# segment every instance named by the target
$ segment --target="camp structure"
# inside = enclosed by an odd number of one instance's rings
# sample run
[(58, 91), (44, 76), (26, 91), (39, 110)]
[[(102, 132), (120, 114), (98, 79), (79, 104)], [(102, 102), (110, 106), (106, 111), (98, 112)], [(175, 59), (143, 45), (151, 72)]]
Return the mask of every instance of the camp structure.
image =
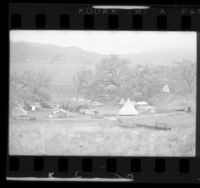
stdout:
[(75, 97), (71, 99), (71, 101), (80, 102), (86, 102), (87, 100), (83, 98), (78, 98), (78, 99)]
[(145, 101), (140, 101), (135, 104), (135, 108), (138, 110), (142, 108), (146, 108), (148, 105), (149, 104)]
[(57, 107), (58, 103), (57, 105), (57, 102), (52, 100), (53, 101), (49, 101), (46, 103), (46, 107), (47, 106), (53, 109)]
[(137, 105), (147, 105), (149, 104), (145, 101), (140, 101), (135, 104)]
[(13, 107), (15, 108), (11, 110), (11, 115), (15, 117), (21, 117), (29, 115), (28, 114), (28, 112), (21, 107), (19, 106), (15, 106), (17, 107)]
[(123, 116), (128, 116), (137, 115), (138, 113), (138, 112), (135, 108), (133, 104), (129, 98), (120, 110), (119, 109), (118, 115)]
[(125, 99), (122, 98), (119, 103), (119, 105), (124, 105), (126, 103)]
[(170, 91), (168, 84), (165, 84), (163, 87), (162, 91), (165, 93), (169, 93)]
[(68, 116), (68, 112), (62, 109), (58, 109), (60, 110), (57, 110), (53, 112), (52, 113), (49, 117), (50, 118), (66, 118)]
[(41, 102), (34, 102), (29, 106), (31, 106), (31, 110), (34, 111), (38, 110), (36, 109), (41, 109), (42, 107), (40, 103)]
[(93, 101), (92, 103), (91, 101), (91, 105), (96, 107), (101, 106), (103, 106), (103, 103), (97, 101)]
[(82, 114), (89, 115), (94, 115), (98, 113), (99, 112), (95, 109), (80, 109), (80, 111)]

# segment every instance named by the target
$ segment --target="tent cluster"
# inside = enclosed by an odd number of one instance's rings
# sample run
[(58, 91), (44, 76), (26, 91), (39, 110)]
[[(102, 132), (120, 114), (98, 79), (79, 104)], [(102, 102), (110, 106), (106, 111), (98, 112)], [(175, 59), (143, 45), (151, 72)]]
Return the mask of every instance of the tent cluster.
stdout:
[[(131, 101), (129, 98), (124, 104), (120, 110), (119, 109), (118, 115), (123, 116), (128, 116), (135, 115), (139, 114), (137, 110), (137, 108), (136, 110), (134, 103), (135, 105), (135, 101)], [(122, 100), (123, 102), (126, 100), (122, 99), (124, 100), (121, 99), (120, 103)]]

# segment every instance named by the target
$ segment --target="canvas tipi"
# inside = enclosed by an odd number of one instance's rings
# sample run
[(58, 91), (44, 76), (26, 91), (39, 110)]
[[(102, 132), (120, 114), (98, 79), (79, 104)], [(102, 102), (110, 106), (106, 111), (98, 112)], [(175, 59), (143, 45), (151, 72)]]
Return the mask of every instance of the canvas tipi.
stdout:
[(169, 86), (168, 88), (168, 84), (165, 84), (162, 90), (163, 90), (164, 93), (169, 93), (170, 91)]
[(138, 112), (135, 108), (133, 104), (129, 98), (124, 105), (120, 110), (118, 113), (118, 115), (123, 116), (129, 116), (138, 114)]
[(119, 105), (124, 105), (126, 103), (125, 99), (122, 98), (119, 103)]

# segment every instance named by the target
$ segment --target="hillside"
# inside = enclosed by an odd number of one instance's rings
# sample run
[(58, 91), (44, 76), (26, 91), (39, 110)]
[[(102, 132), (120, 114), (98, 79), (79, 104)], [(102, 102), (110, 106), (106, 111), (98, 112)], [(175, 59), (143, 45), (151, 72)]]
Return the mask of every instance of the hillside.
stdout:
[[(44, 44), (25, 42), (19, 41), (21, 42), (10, 42), (10, 63), (36, 63), (63, 64), (74, 63), (78, 66), (87, 66), (94, 65), (98, 64), (105, 55), (100, 54), (96, 52), (92, 52), (86, 51), (78, 47), (73, 46), (69, 47), (62, 47), (50, 44)], [(120, 55), (121, 57), (129, 60), (130, 64), (142, 64), (147, 63), (153, 65), (174, 65), (174, 61), (178, 61), (183, 59), (187, 59), (192, 61), (196, 61), (196, 55), (194, 51), (184, 51), (170, 49), (166, 51), (159, 50), (161, 51), (152, 51), (150, 50), (146, 52), (134, 53), (129, 53), (124, 55)], [(184, 53), (184, 58), (183, 56)]]
[(134, 62), (136, 64), (143, 64), (145, 63), (156, 66), (159, 65), (168, 66), (172, 66), (176, 65), (175, 62), (176, 61), (180, 61), (184, 59), (186, 59), (195, 62), (196, 60), (196, 52), (191, 50), (191, 51), (176, 50), (170, 49), (169, 50), (149, 51), (137, 53), (133, 53), (122, 56), (130, 61), (130, 63)]
[(81, 65), (89, 64), (93, 64), (98, 62), (98, 60), (102, 59), (103, 55), (93, 52), (87, 52), (80, 48), (72, 46), (73, 47), (62, 47), (50, 44), (42, 44), (26, 42), (11, 42), (10, 45), (10, 62), (13, 63), (44, 63), (55, 64), (66, 63), (64, 64), (73, 63), (77, 63)]

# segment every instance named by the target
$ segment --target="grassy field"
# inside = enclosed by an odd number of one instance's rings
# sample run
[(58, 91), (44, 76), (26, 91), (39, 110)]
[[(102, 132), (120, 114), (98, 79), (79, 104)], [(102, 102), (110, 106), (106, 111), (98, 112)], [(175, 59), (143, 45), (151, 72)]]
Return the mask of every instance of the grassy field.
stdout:
[(120, 127), (117, 120), (110, 120), (106, 118), (99, 119), (91, 118), (93, 117), (82, 116), (74, 118), (58, 119), (50, 119), (46, 118), (49, 112), (43, 112), (39, 114), (32, 114), (32, 116), (37, 116), (37, 120), (33, 121), (23, 118), (14, 119), (10, 118), (9, 134), (9, 150), (10, 154), (21, 155), (94, 155), (109, 156), (113, 155), (118, 156), (195, 156), (195, 114), (191, 113), (180, 112), (164, 114), (146, 115), (139, 115), (132, 118), (133, 121), (140, 123), (154, 124), (156, 121), (161, 122), (167, 122), (172, 129), (167, 131), (150, 129), (137, 127), (128, 128), (124, 127)]

